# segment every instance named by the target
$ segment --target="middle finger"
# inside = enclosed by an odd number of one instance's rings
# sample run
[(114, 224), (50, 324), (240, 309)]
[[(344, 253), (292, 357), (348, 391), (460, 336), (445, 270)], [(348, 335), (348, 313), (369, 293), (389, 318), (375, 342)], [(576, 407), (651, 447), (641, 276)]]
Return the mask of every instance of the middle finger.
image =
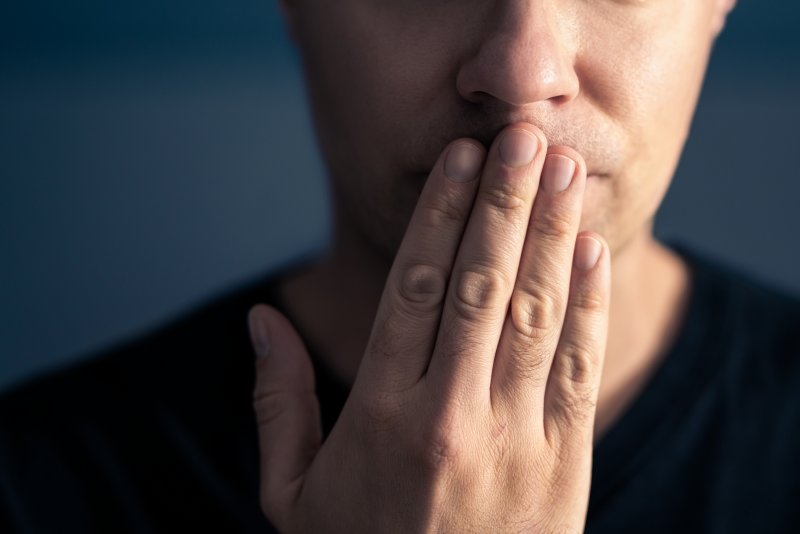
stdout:
[(469, 404), (488, 402), (493, 363), (519, 264), (520, 257), (546, 151), (546, 139), (540, 130), (527, 123), (518, 123), (509, 126), (498, 135), (489, 152), (476, 199), (453, 266), (435, 348), (429, 366), (427, 378), (432, 381), (434, 390), (448, 397), (458, 397)]

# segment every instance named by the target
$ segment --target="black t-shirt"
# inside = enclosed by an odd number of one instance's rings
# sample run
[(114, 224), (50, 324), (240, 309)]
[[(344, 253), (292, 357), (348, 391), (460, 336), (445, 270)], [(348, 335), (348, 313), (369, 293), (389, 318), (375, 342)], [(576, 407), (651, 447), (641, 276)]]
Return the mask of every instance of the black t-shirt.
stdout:
[[(274, 302), (274, 277), (217, 300), (146, 337), (113, 350), (79, 366), (38, 379), (0, 397), (0, 532), (189, 532), (193, 530), (223, 532), (267, 532), (271, 529), (259, 510), (257, 441), (251, 403), (254, 363), (246, 325), (247, 310), (257, 302)], [(684, 247), (672, 245), (689, 263), (693, 271), (690, 303), (679, 335), (644, 390), (595, 446), (587, 533), (647, 532), (787, 532), (800, 530), (800, 302)], [(348, 391), (317, 363), (317, 383), (326, 433), (334, 424)]]

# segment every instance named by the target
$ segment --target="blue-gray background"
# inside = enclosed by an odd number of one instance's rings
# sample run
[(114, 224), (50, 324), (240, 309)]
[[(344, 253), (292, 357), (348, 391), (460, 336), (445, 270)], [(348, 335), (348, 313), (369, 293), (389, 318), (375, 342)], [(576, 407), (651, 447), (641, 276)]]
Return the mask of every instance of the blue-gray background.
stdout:
[[(0, 10), (0, 389), (44, 370), (67, 364), (122, 339), (139, 334), (209, 298), (252, 279), (295, 254), (321, 246), (327, 237), (324, 174), (314, 143), (297, 60), (285, 36), (274, 0), (132, 0), (102, 1), (5, 0)], [(657, 219), (657, 234), (690, 243), (789, 290), (800, 293), (800, 208), (800, 175), (797, 171), (800, 82), (798, 63), (800, 6), (789, 0), (744, 0), (730, 19), (727, 33), (719, 41), (687, 150), (674, 183)]]

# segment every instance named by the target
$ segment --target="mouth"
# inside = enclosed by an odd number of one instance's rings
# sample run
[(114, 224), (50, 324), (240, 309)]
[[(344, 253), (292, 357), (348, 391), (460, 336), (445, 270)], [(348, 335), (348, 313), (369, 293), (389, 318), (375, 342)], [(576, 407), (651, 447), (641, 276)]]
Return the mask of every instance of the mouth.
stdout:
[[(418, 172), (414, 174), (414, 179), (413, 181), (416, 186), (418, 196), (421, 193), (423, 188), (430, 175), (430, 172)], [(608, 174), (604, 173), (593, 172), (589, 172), (587, 175), (587, 181), (590, 180), (596, 181), (601, 180), (608, 178)]]

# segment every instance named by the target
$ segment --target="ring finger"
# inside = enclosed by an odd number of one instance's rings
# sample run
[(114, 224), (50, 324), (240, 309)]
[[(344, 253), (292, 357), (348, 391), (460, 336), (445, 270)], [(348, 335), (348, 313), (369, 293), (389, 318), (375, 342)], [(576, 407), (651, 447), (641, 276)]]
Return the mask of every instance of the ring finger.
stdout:
[(532, 213), (515, 286), (510, 299), (509, 309), (498, 348), (492, 384), (493, 401), (500, 392), (500, 397), (517, 407), (521, 402), (528, 407), (540, 407), (543, 402), (545, 386), (561, 330), (567, 305), (575, 242), (579, 228), (586, 180), (585, 163), (577, 152), (567, 147), (554, 147), (549, 150), (542, 173), (541, 182)]

